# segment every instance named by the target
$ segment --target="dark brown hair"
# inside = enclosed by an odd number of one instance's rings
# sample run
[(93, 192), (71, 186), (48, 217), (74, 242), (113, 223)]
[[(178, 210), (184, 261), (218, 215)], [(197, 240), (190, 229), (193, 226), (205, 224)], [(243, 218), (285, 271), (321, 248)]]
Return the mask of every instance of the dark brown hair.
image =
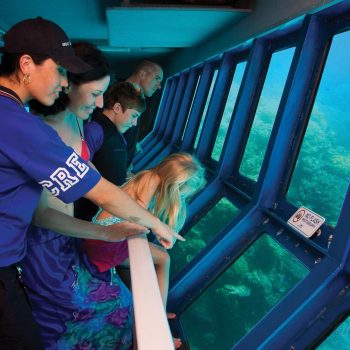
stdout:
[(137, 90), (133, 84), (129, 82), (119, 82), (110, 86), (104, 95), (104, 107), (107, 109), (112, 109), (115, 103), (120, 103), (122, 108), (123, 112), (127, 109), (134, 109), (141, 113), (145, 112), (146, 106), (145, 99), (141, 92), (142, 91)]

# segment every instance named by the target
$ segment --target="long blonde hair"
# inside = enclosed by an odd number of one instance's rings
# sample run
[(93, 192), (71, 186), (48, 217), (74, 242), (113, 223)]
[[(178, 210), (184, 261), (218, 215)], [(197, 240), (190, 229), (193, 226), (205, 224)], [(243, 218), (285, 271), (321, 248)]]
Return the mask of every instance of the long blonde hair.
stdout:
[(197, 159), (189, 154), (184, 152), (170, 154), (156, 166), (148, 170), (142, 171), (129, 180), (123, 187), (128, 194), (136, 200), (140, 200), (140, 195), (152, 182), (156, 176), (160, 179), (160, 183), (155, 193), (154, 200), (150, 203), (149, 210), (162, 221), (167, 223), (172, 229), (179, 231), (185, 221), (186, 213), (186, 201), (195, 193), (205, 185), (205, 173), (204, 169)]

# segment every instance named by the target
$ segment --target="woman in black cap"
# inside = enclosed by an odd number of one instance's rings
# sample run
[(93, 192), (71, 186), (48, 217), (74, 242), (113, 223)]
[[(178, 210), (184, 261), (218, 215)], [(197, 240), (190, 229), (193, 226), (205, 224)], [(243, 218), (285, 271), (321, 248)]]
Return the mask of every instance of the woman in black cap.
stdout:
[[(26, 250), (26, 233), (39, 199), (43, 187), (65, 202), (71, 202), (84, 196), (115, 215), (147, 227), (167, 241), (171, 242), (173, 235), (183, 239), (172, 232), (171, 229), (138, 205), (124, 192), (104, 179), (74, 152), (72, 148), (66, 146), (54, 130), (26, 111), (24, 104), (34, 98), (45, 105), (52, 105), (62, 89), (68, 86), (66, 70), (76, 73), (83, 73), (91, 68), (75, 56), (69, 40), (61, 28), (53, 22), (40, 18), (21, 21), (11, 28), (4, 36), (4, 44), (2, 60), (0, 67), (0, 254), (0, 349), (43, 349), (19, 275), (17, 264), (24, 257)], [(112, 241), (119, 238), (111, 232), (101, 231), (94, 234), (90, 232), (88, 236), (92, 238)], [(52, 210), (47, 214), (55, 217), (59, 227), (61, 214)], [(135, 231), (141, 232), (143, 228), (135, 224)]]
[[(41, 209), (35, 219), (36, 226), (31, 225), (27, 234), (27, 253), (21, 264), (23, 271), (23, 278), (33, 305), (33, 315), (39, 327), (40, 333), (46, 349), (72, 349), (83, 343), (88, 348), (99, 350), (117, 349), (128, 350), (132, 344), (133, 311), (131, 294), (117, 274), (113, 275), (113, 284), (110, 273), (98, 273), (80, 247), (83, 240), (62, 235), (60, 231), (41, 228), (43, 220), (50, 226), (50, 217), (41, 214)], [(29, 104), (32, 112), (41, 116), (46, 123), (55, 129), (64, 142), (73, 148), (87, 162), (103, 140), (103, 130), (95, 128), (85, 140), (83, 121), (88, 119), (95, 108), (104, 106), (104, 93), (110, 81), (110, 71), (108, 63), (100, 50), (86, 42), (72, 44), (76, 55), (93, 68), (82, 74), (68, 73), (69, 89), (62, 93), (52, 106), (45, 106), (32, 99)], [(49, 207), (60, 211), (70, 216), (68, 225), (62, 219), (62, 225), (69, 231), (74, 230), (82, 232), (89, 230), (96, 231), (97, 225), (76, 219), (73, 223), (73, 203), (67, 204), (43, 190), (40, 202), (48, 203)], [(126, 235), (119, 226), (120, 239), (125, 241)]]

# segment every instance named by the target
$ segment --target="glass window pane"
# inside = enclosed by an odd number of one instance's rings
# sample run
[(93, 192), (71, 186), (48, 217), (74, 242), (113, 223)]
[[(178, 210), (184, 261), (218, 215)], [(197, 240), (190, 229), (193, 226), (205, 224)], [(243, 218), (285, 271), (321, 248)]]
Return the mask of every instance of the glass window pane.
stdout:
[(243, 157), (239, 170), (241, 174), (251, 179), (256, 181), (258, 178), (266, 150), (279, 105), (290, 67), (295, 48), (290, 48), (274, 53), (272, 56), (262, 92), (257, 109), (252, 127)]
[(211, 157), (214, 160), (219, 161), (230, 122), (237, 97), (239, 89), (243, 76), (246, 65), (246, 62), (240, 62), (236, 67), (233, 79), (231, 86), (226, 103), (222, 118), (217, 135)]
[(264, 234), (192, 304), (181, 316), (181, 320), (188, 338), (191, 350), (228, 350), (235, 344), (302, 279), (306, 276), (308, 270), (301, 262), (269, 236)]
[(201, 75), (198, 75), (196, 86), (193, 95), (191, 103), (188, 114), (187, 115), (185, 126), (182, 133), (181, 139), (182, 141), (186, 130), (189, 119), (189, 117), (191, 113), (193, 105), (196, 95), (198, 87), (200, 81)]
[(325, 217), (328, 224), (335, 226), (337, 222), (343, 201), (349, 184), (350, 172), (350, 140), (349, 136), (350, 122), (350, 92), (348, 79), (343, 78), (350, 75), (350, 31), (334, 36), (308, 125), (287, 195), (287, 199), (298, 207), (303, 205)]
[(171, 257), (171, 277), (195, 257), (205, 246), (209, 244), (214, 237), (228, 224), (234, 219), (239, 212), (239, 209), (234, 206), (228, 199), (222, 198), (200, 221), (193, 226), (191, 230), (186, 233), (186, 242), (178, 242), (173, 249), (169, 250), (169, 253)]
[(201, 119), (195, 142), (194, 147), (196, 150), (198, 143), (199, 139), (203, 125), (207, 111), (211, 97), (215, 83), (217, 77), (218, 71), (219, 70), (215, 70), (212, 80), (211, 84), (207, 98), (203, 113)]
[(341, 350), (345, 350), (349, 349), (350, 345), (349, 334), (350, 336), (350, 317), (348, 317), (345, 321), (341, 323), (323, 343), (318, 347), (317, 346), (317, 350), (335, 350), (333, 349)]

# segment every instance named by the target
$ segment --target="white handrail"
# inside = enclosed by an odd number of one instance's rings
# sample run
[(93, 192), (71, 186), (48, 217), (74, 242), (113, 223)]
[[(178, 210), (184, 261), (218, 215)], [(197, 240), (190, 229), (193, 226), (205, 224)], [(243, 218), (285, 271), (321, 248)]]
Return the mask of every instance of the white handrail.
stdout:
[(155, 270), (147, 239), (145, 234), (128, 238), (128, 246), (131, 278), (134, 309), (136, 334), (138, 350), (174, 350), (174, 346), (166, 315), (162, 301)]

